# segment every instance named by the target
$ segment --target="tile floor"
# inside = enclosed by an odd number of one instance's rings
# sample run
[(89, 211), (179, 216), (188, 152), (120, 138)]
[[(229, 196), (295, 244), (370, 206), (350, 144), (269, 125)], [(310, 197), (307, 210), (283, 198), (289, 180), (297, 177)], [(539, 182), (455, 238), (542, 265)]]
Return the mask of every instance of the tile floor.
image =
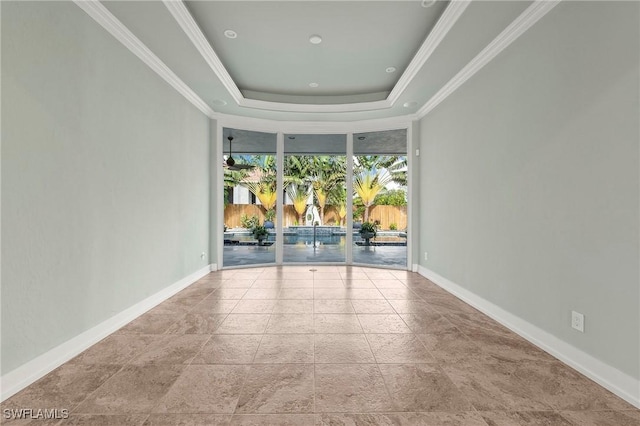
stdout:
[(68, 425), (395, 425), (640, 425), (640, 411), (421, 277), (409, 272), (340, 266), (293, 266), (219, 271), (212, 273), (121, 329), (3, 403), (1, 409), (69, 409), (69, 418), (57, 421), (3, 421), (7, 424)]

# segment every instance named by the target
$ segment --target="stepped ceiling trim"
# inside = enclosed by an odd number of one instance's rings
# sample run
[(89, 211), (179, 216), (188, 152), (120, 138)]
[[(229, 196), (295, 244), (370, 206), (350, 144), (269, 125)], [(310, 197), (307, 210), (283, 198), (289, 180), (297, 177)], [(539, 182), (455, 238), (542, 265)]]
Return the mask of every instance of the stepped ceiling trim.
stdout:
[(425, 116), (442, 102), (452, 93), (480, 70), (518, 38), (539, 20), (554, 8), (562, 0), (542, 0), (535, 2), (529, 7), (504, 30), (475, 57), (448, 82), (426, 103), (417, 111), (416, 115), (421, 118)]
[(397, 83), (386, 100), (368, 102), (341, 104), (304, 104), (284, 103), (250, 99), (244, 97), (190, 13), (182, 0), (162, 0), (171, 14), (222, 83), (238, 106), (272, 111), (293, 112), (320, 112), (325, 113), (367, 111), (391, 108), (414, 78), (433, 52), (468, 6), (471, 1), (452, 1), (429, 34)]
[[(97, 0), (73, 0), (76, 4), (204, 114), (213, 119), (223, 119), (231, 122), (242, 121), (254, 121), (267, 128), (281, 129), (285, 127), (281, 123), (288, 123), (287, 128), (299, 129), (300, 132), (313, 129), (321, 133), (328, 128), (345, 129), (357, 122), (362, 123), (358, 128), (364, 129), (397, 125), (424, 117), (459, 87), (487, 64), (557, 5), (562, 0), (537, 0), (531, 5), (450, 80), (415, 113), (406, 115), (381, 119), (359, 120), (348, 122), (334, 122), (327, 127), (328, 122), (300, 121), (284, 121), (274, 125), (272, 120), (238, 116), (219, 113), (214, 110), (204, 101), (117, 18)], [(243, 107), (288, 112), (345, 112), (379, 110), (391, 107), (408, 85), (446, 34), (468, 6), (469, 1), (452, 1), (407, 68), (386, 100), (353, 104), (334, 105), (292, 104), (263, 101), (244, 98), (181, 0), (177, 1), (164, 0), (163, 2), (238, 104)]]
[(161, 60), (108, 10), (97, 0), (74, 0), (75, 4), (77, 5), (147, 65), (197, 108), (206, 115), (210, 117), (215, 116), (215, 111), (205, 102), (181, 79)]

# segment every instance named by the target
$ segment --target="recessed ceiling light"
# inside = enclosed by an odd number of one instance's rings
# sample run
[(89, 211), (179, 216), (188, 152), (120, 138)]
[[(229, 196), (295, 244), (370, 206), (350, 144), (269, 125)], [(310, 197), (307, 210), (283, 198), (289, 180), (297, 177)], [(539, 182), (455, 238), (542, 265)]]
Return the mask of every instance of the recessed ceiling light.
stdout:
[(365, 138), (365, 136), (360, 136), (359, 135), (358, 140), (364, 140)]
[(418, 103), (414, 101), (410, 101), (403, 104), (403, 107), (408, 108), (412, 108), (416, 106), (417, 104)]
[(213, 105), (218, 106), (224, 106), (228, 103), (225, 101), (220, 99), (216, 99), (212, 101)]
[(436, 2), (436, 0), (422, 0), (421, 5), (423, 6), (421, 7), (427, 8), (433, 6)]
[(318, 83), (312, 82), (313, 83), (309, 83), (309, 86), (313, 88), (317, 88), (319, 85)]
[(396, 71), (396, 68), (394, 67), (389, 67), (384, 70), (388, 73), (392, 73)]
[(224, 31), (225, 38), (226, 37), (232, 39), (233, 39), (237, 38), (237, 34), (234, 30), (228, 29)]
[(317, 44), (316, 45), (321, 43), (322, 41), (322, 39), (320, 35), (312, 35), (309, 37), (309, 41), (313, 44)]

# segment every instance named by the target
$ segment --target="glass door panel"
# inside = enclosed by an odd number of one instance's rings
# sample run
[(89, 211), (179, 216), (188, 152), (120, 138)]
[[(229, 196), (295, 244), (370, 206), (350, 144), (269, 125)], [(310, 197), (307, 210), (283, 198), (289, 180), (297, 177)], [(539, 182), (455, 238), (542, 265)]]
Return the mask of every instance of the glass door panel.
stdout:
[(346, 135), (315, 135), (285, 134), (284, 139), (284, 183), (285, 187), (283, 212), (283, 259), (284, 263), (337, 262), (345, 262), (345, 249), (346, 189), (345, 184), (346, 162)]
[(353, 263), (379, 266), (407, 268), (407, 131), (403, 129), (390, 131), (354, 134), (353, 207), (353, 244), (352, 249)]
[(278, 192), (276, 188), (276, 134), (256, 132), (227, 128), (223, 128), (224, 204), (224, 226), (223, 267), (235, 267), (239, 266), (276, 263), (275, 229), (275, 210)]

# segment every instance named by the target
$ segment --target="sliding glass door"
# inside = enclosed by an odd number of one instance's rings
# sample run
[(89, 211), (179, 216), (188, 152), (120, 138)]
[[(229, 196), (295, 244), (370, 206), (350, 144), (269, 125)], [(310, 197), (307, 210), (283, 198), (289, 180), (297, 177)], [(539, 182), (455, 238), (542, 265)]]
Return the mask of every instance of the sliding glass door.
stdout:
[(349, 134), (331, 134), (265, 133), (223, 127), (224, 221), (223, 267), (233, 267), (279, 263), (344, 263), (399, 268), (407, 268), (408, 215), (407, 178), (407, 129)]
[(395, 130), (391, 131), (353, 134), (353, 221), (353, 263), (390, 267), (407, 267), (407, 140), (406, 130)]
[(344, 263), (346, 258), (345, 247), (346, 189), (345, 185), (346, 169), (346, 136), (342, 134), (330, 135), (284, 134), (284, 180), (285, 192), (283, 214), (283, 262), (288, 263)]
[(276, 244), (275, 219), (277, 196), (276, 134), (246, 131), (237, 129), (223, 128), (223, 151), (224, 189), (224, 228), (223, 267), (276, 263)]

